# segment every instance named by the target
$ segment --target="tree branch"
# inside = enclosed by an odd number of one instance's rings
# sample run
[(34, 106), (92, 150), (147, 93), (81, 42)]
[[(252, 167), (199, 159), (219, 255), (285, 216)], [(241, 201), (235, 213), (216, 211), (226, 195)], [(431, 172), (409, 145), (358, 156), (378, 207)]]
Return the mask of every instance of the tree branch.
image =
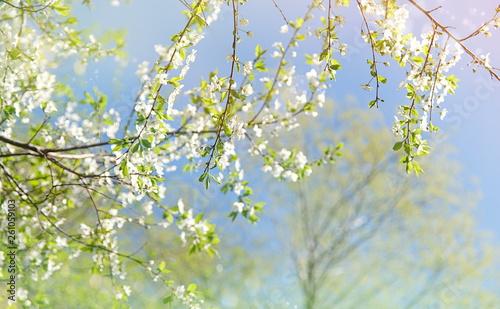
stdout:
[(485, 61), (476, 56), (470, 49), (465, 46), (465, 45), (461, 42), (471, 37), (470, 36), (463, 39), (458, 39), (452, 34), (448, 31), (448, 27), (446, 27), (439, 23), (430, 13), (432, 11), (427, 11), (418, 4), (413, 0), (407, 0), (412, 4), (419, 10), (423, 13), (439, 28), (445, 33), (447, 34), (461, 46), (469, 56), (471, 56), (475, 62), (479, 63), (482, 66), (489, 71), (490, 75), (500, 81), (500, 76), (490, 68), (487, 67)]

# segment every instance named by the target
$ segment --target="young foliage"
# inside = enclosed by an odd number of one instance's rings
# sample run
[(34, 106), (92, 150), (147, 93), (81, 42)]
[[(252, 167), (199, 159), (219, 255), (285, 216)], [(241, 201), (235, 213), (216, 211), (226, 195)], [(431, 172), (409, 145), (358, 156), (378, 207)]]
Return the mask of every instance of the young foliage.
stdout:
[[(81, 29), (79, 22), (72, 14), (77, 5), (70, 1), (0, 1), (0, 187), (2, 208), (11, 200), (16, 200), (18, 248), (24, 254), (17, 271), (27, 287), (31, 281), (46, 280), (81, 254), (92, 261), (92, 271), (111, 277), (116, 307), (125, 306), (131, 289), (116, 282), (127, 277), (126, 267), (137, 267), (167, 287), (164, 303), (199, 308), (202, 304), (195, 285), (172, 282), (163, 264), (151, 268), (143, 251), (121, 251), (119, 232), (134, 225), (146, 230), (154, 226), (172, 229), (175, 225), (189, 253), (203, 252), (213, 256), (218, 254), (215, 246), (220, 240), (210, 217), (196, 211), (196, 205), (185, 206), (181, 197), (168, 190), (167, 181), (177, 169), (192, 172), (208, 191), (216, 187), (224, 193), (233, 193), (233, 201), (227, 205), (228, 216), (234, 220), (241, 216), (256, 225), (264, 204), (253, 199), (253, 190), (245, 174), (249, 161), (245, 154), (258, 158), (263, 172), (278, 180), (296, 182), (310, 176), (314, 166), (341, 160), (343, 144), (327, 145), (324, 150), (309, 153), (299, 147), (279, 148), (270, 139), (300, 127), (300, 117), (316, 117), (322, 110), (330, 91), (347, 67), (342, 60), (349, 51), (337, 34), (347, 22), (341, 11), (351, 9), (360, 11), (361, 32), (371, 51), (371, 58), (367, 60), (370, 80), (361, 84), (362, 88), (377, 92), (368, 106), (384, 108), (384, 99), (379, 90), (391, 84), (379, 64), (396, 63), (407, 74), (400, 87), (408, 94), (396, 114), (393, 129), (398, 139), (393, 149), (399, 153), (406, 172), (419, 175), (424, 171), (417, 160), (431, 151), (425, 137), (437, 130), (431, 115), (439, 111), (442, 119), (447, 113), (441, 106), (446, 96), (454, 93), (460, 79), (448, 73), (465, 52), (475, 68), (482, 68), (498, 81), (497, 69), (492, 67), (489, 55), (477, 56), (466, 45), (469, 39), (478, 35), (491, 36), (489, 25), (498, 28), (500, 24), (499, 10), (492, 12), (481, 28), (463, 39), (456, 39), (450, 27), (443, 25), (415, 1), (404, 4), (394, 0), (311, 0), (301, 16), (288, 18), (278, 6), (286, 23), (280, 29), (280, 39), (268, 47), (248, 29), (260, 19), (245, 15), (246, 0), (196, 0), (191, 3), (183, 0), (185, 20), (175, 27), (151, 29), (157, 38), (171, 38), (154, 46), (156, 58), (141, 62), (136, 73), (139, 78), (137, 95), (118, 107), (110, 103), (107, 95), (98, 89), (81, 89), (54, 72), (71, 62), (76, 74), (83, 74), (90, 64), (109, 58), (120, 60), (126, 56), (122, 32), (92, 33), (91, 29)], [(203, 50), (202, 40), (206, 40), (209, 30), (219, 33), (230, 53), (222, 56), (229, 65), (218, 69), (214, 66), (193, 81), (189, 77), (191, 67)], [(432, 26), (432, 31), (423, 34), (406, 32), (409, 17), (408, 5), (423, 14)], [(25, 289), (18, 299), (25, 306), (51, 307), (47, 294), (34, 295)], [(221, 10), (227, 10), (231, 23), (224, 29), (216, 28)], [(244, 52), (241, 42), (254, 39), (250, 54)], [(300, 49), (299, 45), (319, 46), (311, 55)], [(170, 3), (164, 3), (165, 18), (173, 14)], [(5, 245), (7, 233), (4, 228), (0, 234)], [(1, 222), (7, 222), (8, 213), (4, 210)], [(111, 5), (120, 5), (120, 0), (112, 0)]]

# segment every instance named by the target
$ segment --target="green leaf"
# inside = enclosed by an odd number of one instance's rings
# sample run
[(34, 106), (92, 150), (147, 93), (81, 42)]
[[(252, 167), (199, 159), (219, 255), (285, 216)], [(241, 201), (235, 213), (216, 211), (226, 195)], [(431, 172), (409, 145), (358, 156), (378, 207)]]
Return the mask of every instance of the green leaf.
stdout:
[(160, 82), (158, 81), (156, 81), (153, 87), (153, 89), (152, 93), (156, 93), (158, 90), (160, 86)]
[(256, 57), (260, 57), (260, 56), (262, 52), (262, 50), (260, 44), (258, 44), (255, 49), (255, 55)]
[(224, 125), (224, 133), (225, 133), (227, 137), (231, 137), (232, 133), (231, 129), (226, 125), (225, 127)]
[(296, 28), (297, 28), (301, 27), (304, 21), (304, 19), (300, 17), (299, 17), (296, 22)]
[(174, 119), (173, 117), (165, 113), (161, 113), (161, 115), (165, 120), (169, 121), (173, 121)]
[(417, 56), (412, 57), (411, 59), (414, 63), (418, 65), (424, 62), (425, 61), (424, 58)]
[(410, 155), (412, 147), (410, 146), (412, 145), (406, 144), (404, 146), (404, 151), (409, 155)]
[(13, 49), (8, 52), (10, 57), (15, 60), (18, 59), (19, 55), (23, 52), (19, 49)]
[(174, 219), (172, 214), (171, 213), (166, 211), (164, 214), (164, 218), (165, 216), (167, 220), (170, 224), (172, 224)]
[(406, 167), (406, 171), (407, 173), (411, 173), (413, 169), (413, 163), (414, 162), (410, 161), (408, 163), (407, 161)]
[(178, 51), (180, 56), (182, 59), (183, 60), (185, 60), (185, 55), (186, 57), (185, 53), (185, 49), (184, 48), (180, 48), (182, 49), (178, 49), (180, 50)]
[(330, 75), (329, 76), (328, 72), (324, 72), (326, 71), (322, 72), (321, 73), (319, 77), (319, 81), (322, 82), (326, 82), (328, 78)]
[(61, 14), (62, 15), (67, 16), (68, 14), (67, 10), (69, 10), (69, 7), (66, 7), (61, 6), (57, 7), (53, 7), (54, 9), (55, 10)]
[(302, 34), (298, 34), (296, 37), (296, 39), (300, 41), (300, 40), (304, 40), (306, 37), (306, 35)]
[(221, 96), (220, 102), (223, 102), (224, 100), (227, 96), (227, 92), (223, 92), (222, 91)]
[(125, 159), (122, 163), (120, 167), (120, 171), (121, 169), (123, 174), (126, 178), (129, 174), (127, 164), (127, 160)]
[(330, 62), (330, 68), (333, 70), (337, 70), (341, 69), (341, 66), (337, 60), (333, 59), (331, 59)]
[(197, 285), (193, 283), (194, 284), (190, 284), (187, 289), (188, 292), (194, 292), (196, 290), (197, 286)]
[(196, 253), (197, 249), (198, 248), (194, 245), (192, 245), (189, 249), (188, 253), (191, 255), (195, 253)]
[(424, 172), (423, 171), (418, 163), (419, 162), (414, 161), (413, 164), (414, 170), (417, 177), (419, 177), (420, 172)]
[(231, 91), (231, 95), (236, 98), (239, 99), (241, 98), (237, 92), (233, 89)]
[(149, 140), (145, 139), (142, 139), (141, 142), (142, 145), (147, 148), (151, 148), (151, 142), (150, 144)]
[(163, 303), (165, 304), (169, 304), (169, 305), (173, 304), (173, 295), (170, 295), (168, 296), (163, 299)]
[(220, 184), (220, 183), (214, 176), (210, 174), (210, 176), (219, 186)]
[(202, 212), (196, 216), (195, 219), (195, 223), (199, 223), (202, 219), (204, 215), (204, 213)]
[(216, 107), (210, 106), (205, 106), (204, 108), (204, 112), (208, 114), (214, 115), (214, 116), (220, 113), (214, 108)]
[(208, 155), (211, 149), (211, 147), (210, 146), (206, 146), (204, 147), (203, 147), (201, 152), (201, 156), (204, 157)]
[(121, 144), (119, 144), (115, 146), (112, 150), (113, 152), (116, 151), (117, 151), (124, 148), (125, 147)]
[(76, 24), (77, 22), (77, 18), (73, 17), (71, 17), (67, 19), (66, 22), (67, 23), (72, 24)]
[(428, 45), (424, 45), (422, 49), (423, 52), (426, 56), (428, 53), (429, 48)]
[(158, 103), (156, 107), (156, 110), (160, 111), (162, 110), (165, 103), (166, 103), (166, 99), (160, 94), (159, 93), (157, 97), (156, 100), (157, 98), (157, 103)]
[(156, 175), (152, 177), (153, 180), (157, 182), (164, 182), (165, 180), (166, 179), (158, 175)]
[(209, 189), (210, 185), (210, 177), (206, 177), (205, 180), (205, 186), (207, 190)]
[(85, 90), (84, 94), (87, 99), (83, 102), (86, 103), (90, 103), (94, 102), (94, 100), (91, 95), (87, 92)]
[(396, 142), (392, 149), (395, 151), (399, 150), (403, 146), (403, 142), (399, 141), (401, 142)]
[(204, 27), (206, 26), (205, 22), (200, 16), (196, 15), (195, 18), (196, 22), (200, 24), (200, 25)]
[(261, 210), (262, 208), (265, 204), (264, 202), (259, 202), (255, 204), (254, 207), (255, 210)]
[(170, 81), (167, 82), (167, 83), (172, 85), (172, 86), (176, 87), (180, 86), (180, 83), (179, 82), (170, 80)]
[(133, 153), (136, 153), (138, 150), (140, 145), (141, 144), (137, 143), (129, 150)]
[(255, 69), (262, 72), (268, 71), (268, 70), (265, 66), (263, 60), (259, 60), (261, 61), (256, 62), (254, 66), (254, 70)]
[(205, 172), (200, 176), (199, 181), (199, 182), (203, 182), (207, 176), (208, 172), (207, 170), (206, 172)]

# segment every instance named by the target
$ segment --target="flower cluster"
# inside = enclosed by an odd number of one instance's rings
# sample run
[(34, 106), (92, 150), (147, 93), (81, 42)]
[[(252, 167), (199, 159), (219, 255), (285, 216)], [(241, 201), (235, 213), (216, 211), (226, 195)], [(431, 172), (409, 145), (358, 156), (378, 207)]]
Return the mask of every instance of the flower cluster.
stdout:
[[(18, 245), (23, 252), (23, 280), (47, 281), (66, 264), (89, 257), (99, 272), (108, 271), (114, 279), (127, 280), (126, 260), (130, 261), (170, 288), (172, 294), (164, 299), (167, 304), (175, 299), (193, 308), (199, 308), (203, 302), (197, 300), (194, 285), (176, 285), (165, 279), (164, 265), (154, 269), (139, 257), (121, 253), (119, 233), (131, 225), (146, 229), (158, 226), (166, 229), (177, 226), (180, 239), (192, 253), (200, 251), (216, 254), (217, 236), (214, 225), (193, 207), (188, 210), (174, 192), (167, 193), (169, 173), (180, 170), (198, 173), (200, 181), (208, 187), (214, 181), (223, 193), (232, 193), (233, 200), (227, 208), (233, 221), (240, 215), (255, 224), (265, 204), (251, 201), (253, 191), (245, 175), (247, 156), (254, 156), (260, 160), (262, 171), (279, 180), (294, 182), (309, 176), (315, 163), (321, 164), (339, 156), (341, 145), (331, 146), (319, 158), (303, 149), (278, 146), (276, 140), (288, 131), (300, 128), (301, 117), (317, 117), (326, 103), (327, 91), (339, 74), (342, 59), (349, 51), (347, 44), (340, 42), (336, 33), (346, 26), (346, 18), (340, 11), (349, 6), (350, 0), (335, 0), (327, 10), (324, 1), (314, 0), (302, 16), (275, 30), (279, 38), (267, 49), (256, 43), (254, 56), (248, 58), (239, 50), (243, 39), (251, 41), (253, 33), (247, 30), (255, 24), (239, 14), (245, 1), (196, 0), (186, 12), (187, 22), (165, 43), (153, 46), (158, 59), (142, 61), (138, 66), (139, 92), (128, 103), (129, 113), (123, 113), (122, 107), (109, 106), (106, 95), (96, 88), (80, 94), (61, 82), (51, 69), (70, 61), (77, 74), (84, 74), (88, 64), (109, 56), (122, 57), (123, 40), (119, 39), (115, 48), (106, 48), (99, 37), (76, 30), (77, 19), (69, 16), (69, 7), (62, 1), (33, 0), (28, 2), (12, 1), (0, 5), (0, 106), (0, 156), (6, 159), (0, 163), (2, 196), (15, 196), (19, 198)], [(405, 32), (409, 17), (408, 8), (393, 1), (355, 0), (364, 22), (362, 35), (373, 51), (373, 58), (368, 60), (371, 81), (360, 84), (364, 90), (377, 92), (370, 108), (383, 102), (378, 88), (387, 82), (378, 63), (397, 62), (407, 73), (400, 86), (406, 93), (407, 103), (400, 105), (394, 122), (393, 131), (399, 139), (393, 149), (406, 152), (401, 160), (409, 171), (422, 171), (415, 159), (431, 150), (422, 134), (438, 130), (432, 117), (437, 111), (442, 120), (448, 111), (441, 107), (447, 95), (454, 93), (459, 79), (449, 73), (466, 51), (475, 67), (483, 67), (496, 77), (489, 53), (478, 58), (427, 12), (422, 11), (432, 22), (433, 30), (419, 35)], [(207, 27), (215, 22), (225, 3), (232, 12), (232, 49), (224, 68), (210, 72), (192, 82), (192, 67), (202, 52)], [(475, 33), (491, 36), (490, 28), (499, 28), (498, 12)], [(115, 299), (120, 302), (132, 293), (130, 285), (115, 285)], [(19, 289), (19, 298), (25, 306), (31, 305), (34, 295)], [(301, 47), (314, 45), (319, 40), (322, 44), (316, 52), (305, 53)], [(177, 206), (165, 206), (166, 198), (176, 198)], [(6, 201), (2, 199), (2, 219), (8, 214)], [(313, 23), (315, 13), (320, 15), (321, 23)], [(8, 220), (0, 220), (3, 232)], [(118, 6), (120, 1), (112, 0), (111, 5)], [(305, 66), (297, 64), (297, 60), (304, 60)], [(6, 257), (0, 255), (1, 267)]]
[[(450, 32), (419, 6), (412, 2), (418, 8), (431, 19), (433, 27), (431, 31), (422, 34), (418, 37), (411, 33), (405, 33), (406, 26), (409, 15), (406, 5), (394, 5), (372, 0), (361, 0), (357, 2), (364, 19), (366, 30), (361, 30), (366, 42), (370, 44), (374, 53), (372, 59), (368, 61), (373, 79), (368, 83), (360, 85), (365, 90), (376, 90), (376, 98), (370, 103), (370, 107), (377, 105), (381, 100), (379, 96), (379, 89), (380, 83), (386, 83), (386, 78), (382, 77), (375, 58), (375, 53), (393, 58), (402, 67), (407, 69), (406, 78), (398, 88), (407, 90), (408, 105), (399, 105), (399, 112), (394, 118), (393, 132), (403, 141), (395, 143), (394, 150), (404, 149), (405, 155), (400, 161), (405, 164), (408, 172), (415, 170), (417, 174), (422, 170), (416, 161), (415, 157), (427, 154), (430, 148), (422, 137), (421, 133), (427, 131), (437, 131), (438, 127), (432, 122), (432, 112), (438, 110), (441, 120), (445, 117), (447, 110), (441, 107), (446, 95), (454, 93), (458, 80), (454, 75), (449, 75), (448, 71), (460, 61), (464, 50), (463, 40), (457, 40)], [(490, 65), (488, 55), (484, 56), (480, 59), (473, 55), (473, 62), (482, 66), (494, 74)], [(484, 26), (478, 31), (488, 36), (488, 28)], [(498, 11), (490, 22), (496, 22)], [(376, 84), (376, 88), (370, 84), (373, 80)], [(369, 18), (375, 19), (370, 23)], [(454, 45), (453, 50), (449, 45)], [(389, 62), (383, 62), (387, 66)]]

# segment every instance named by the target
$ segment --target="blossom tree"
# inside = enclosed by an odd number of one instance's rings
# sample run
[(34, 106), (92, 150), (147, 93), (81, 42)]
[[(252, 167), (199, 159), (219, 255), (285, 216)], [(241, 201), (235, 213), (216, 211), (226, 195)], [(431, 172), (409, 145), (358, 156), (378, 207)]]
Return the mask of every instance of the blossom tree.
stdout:
[[(341, 67), (338, 60), (348, 54), (348, 46), (336, 37), (345, 22), (341, 10), (354, 8), (361, 13), (361, 32), (373, 55), (368, 61), (371, 80), (361, 85), (363, 89), (376, 92), (368, 107), (384, 107), (380, 89), (386, 82), (381, 65), (399, 64), (406, 77), (400, 85), (407, 93), (408, 102), (400, 106), (392, 129), (399, 139), (393, 147), (399, 153), (408, 173), (414, 171), (418, 175), (422, 170), (416, 159), (430, 151), (424, 136), (438, 129), (431, 115), (439, 111), (441, 119), (447, 113), (440, 105), (457, 86), (458, 78), (447, 73), (465, 53), (474, 66), (488, 71), (498, 81), (497, 69), (491, 67), (489, 55), (475, 55), (466, 45), (468, 39), (478, 35), (490, 36), (489, 27), (499, 28), (498, 9), (469, 37), (458, 39), (451, 29), (434, 18), (431, 12), (412, 0), (406, 5), (394, 0), (313, 0), (301, 17), (292, 20), (283, 14), (284, 24), (280, 31), (287, 41), (267, 47), (256, 44), (253, 58), (243, 59), (238, 47), (243, 38), (254, 36), (248, 27), (253, 18), (244, 15), (245, 0), (197, 0), (191, 3), (180, 0), (186, 7), (186, 21), (166, 44), (153, 46), (158, 56), (154, 62), (142, 61), (137, 71), (141, 88), (134, 99), (127, 103), (131, 112), (123, 114), (107, 103), (107, 96), (97, 89), (85, 91), (82, 99), (69, 84), (63, 83), (53, 71), (67, 59), (77, 57), (80, 68), (110, 56), (123, 56), (124, 42), (120, 40), (111, 48), (92, 35), (83, 35), (76, 18), (71, 15), (71, 2), (59, 0), (0, 0), (0, 6), (0, 103), (0, 140), (2, 207), (2, 240), (6, 246), (15, 245), (20, 254), (15, 260), (3, 255), (4, 265), (17, 261), (9, 274), (16, 275), (17, 283), (48, 281), (53, 273), (82, 254), (92, 258), (95, 271), (108, 272), (114, 285), (116, 302), (122, 302), (132, 292), (126, 283), (125, 263), (139, 267), (169, 288), (164, 303), (180, 302), (194, 309), (202, 306), (193, 284), (171, 282), (162, 262), (147, 262), (139, 254), (120, 251), (118, 231), (132, 224), (144, 228), (177, 226), (182, 241), (188, 245), (190, 253), (205, 251), (212, 255), (217, 254), (215, 246), (219, 240), (214, 225), (201, 213), (196, 213), (180, 199), (175, 205), (166, 206), (167, 187), (163, 183), (168, 174), (178, 169), (194, 172), (206, 188), (215, 183), (224, 193), (233, 192), (236, 198), (228, 211), (233, 220), (241, 216), (255, 223), (264, 204), (251, 199), (252, 189), (244, 174), (246, 153), (261, 159), (262, 171), (280, 180), (295, 182), (310, 175), (312, 165), (327, 163), (340, 154), (341, 144), (329, 146), (313, 160), (300, 149), (275, 149), (268, 139), (299, 127), (299, 116), (316, 117), (321, 109)], [(226, 72), (208, 71), (197, 85), (184, 83), (192, 64), (200, 53), (197, 49), (207, 27), (215, 25), (222, 7), (231, 10), (232, 25), (226, 40), (232, 51), (227, 57), (231, 69)], [(409, 16), (408, 5), (427, 18), (433, 29), (429, 33), (413, 34), (405, 31)], [(8, 301), (50, 307), (49, 302), (19, 289)], [(299, 45), (309, 40), (320, 40), (323, 46), (313, 55), (301, 54)], [(308, 68), (306, 85), (299, 85), (296, 65), (303, 61)], [(77, 213), (93, 213), (93, 219), (79, 220)], [(9, 238), (9, 222), (15, 222), (15, 238)], [(310, 28), (319, 19), (321, 25)]]

